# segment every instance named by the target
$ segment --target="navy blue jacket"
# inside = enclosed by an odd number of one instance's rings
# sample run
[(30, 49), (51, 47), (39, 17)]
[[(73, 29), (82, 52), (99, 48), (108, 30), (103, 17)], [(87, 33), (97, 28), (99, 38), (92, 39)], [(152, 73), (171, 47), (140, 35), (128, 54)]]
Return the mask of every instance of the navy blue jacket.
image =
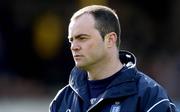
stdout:
[[(134, 55), (129, 52), (124, 51), (120, 51), (120, 58), (121, 62), (127, 66), (127, 68), (123, 70), (121, 74), (116, 77), (107, 87), (105, 92), (98, 97), (95, 104), (91, 105), (89, 99), (88, 87), (87, 78), (87, 74), (86, 72), (81, 70), (76, 67), (73, 68), (70, 75), (69, 84), (59, 91), (58, 93), (50, 105), (50, 112), (177, 112), (175, 105), (173, 104), (167, 95), (165, 91), (159, 84), (143, 73), (139, 71), (135, 68), (136, 60), (134, 56)], [(106, 108), (110, 106), (111, 108), (109, 109)]]

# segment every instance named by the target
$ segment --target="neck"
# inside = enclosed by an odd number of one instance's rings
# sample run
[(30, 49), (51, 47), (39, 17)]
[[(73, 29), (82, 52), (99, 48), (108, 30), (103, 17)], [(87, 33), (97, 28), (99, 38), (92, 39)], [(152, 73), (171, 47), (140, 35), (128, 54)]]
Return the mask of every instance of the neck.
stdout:
[(113, 55), (109, 56), (109, 58), (107, 58), (108, 60), (98, 64), (98, 65), (91, 68), (92, 69), (87, 70), (88, 74), (89, 81), (90, 80), (99, 80), (104, 79), (111, 76), (117, 72), (121, 69), (122, 69), (123, 66), (118, 57), (118, 56), (115, 58), (111, 56)]

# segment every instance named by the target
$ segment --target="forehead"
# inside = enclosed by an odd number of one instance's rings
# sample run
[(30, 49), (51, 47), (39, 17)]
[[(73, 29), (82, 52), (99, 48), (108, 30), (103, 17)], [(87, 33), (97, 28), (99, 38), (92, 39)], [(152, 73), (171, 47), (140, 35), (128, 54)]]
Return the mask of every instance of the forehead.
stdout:
[(71, 21), (69, 25), (69, 30), (68, 28), (69, 32), (69, 36), (77, 35), (81, 33), (90, 33), (91, 30), (95, 30), (95, 21), (92, 15), (90, 14), (84, 14), (79, 17)]

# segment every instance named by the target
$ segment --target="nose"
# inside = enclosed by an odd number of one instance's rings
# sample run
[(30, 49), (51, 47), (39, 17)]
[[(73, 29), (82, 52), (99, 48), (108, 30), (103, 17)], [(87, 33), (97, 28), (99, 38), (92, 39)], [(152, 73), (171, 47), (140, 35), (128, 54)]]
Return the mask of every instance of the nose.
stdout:
[(72, 42), (71, 43), (71, 50), (74, 51), (80, 50), (80, 47), (78, 43), (74, 41)]

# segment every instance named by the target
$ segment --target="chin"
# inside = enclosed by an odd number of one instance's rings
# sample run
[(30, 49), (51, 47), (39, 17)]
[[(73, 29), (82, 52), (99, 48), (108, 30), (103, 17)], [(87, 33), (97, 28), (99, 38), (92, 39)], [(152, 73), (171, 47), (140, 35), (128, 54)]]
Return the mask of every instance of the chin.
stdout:
[(82, 64), (78, 63), (76, 63), (76, 67), (80, 68), (83, 67)]
[(85, 70), (85, 66), (81, 64), (76, 64), (76, 68), (77, 67), (81, 69)]

